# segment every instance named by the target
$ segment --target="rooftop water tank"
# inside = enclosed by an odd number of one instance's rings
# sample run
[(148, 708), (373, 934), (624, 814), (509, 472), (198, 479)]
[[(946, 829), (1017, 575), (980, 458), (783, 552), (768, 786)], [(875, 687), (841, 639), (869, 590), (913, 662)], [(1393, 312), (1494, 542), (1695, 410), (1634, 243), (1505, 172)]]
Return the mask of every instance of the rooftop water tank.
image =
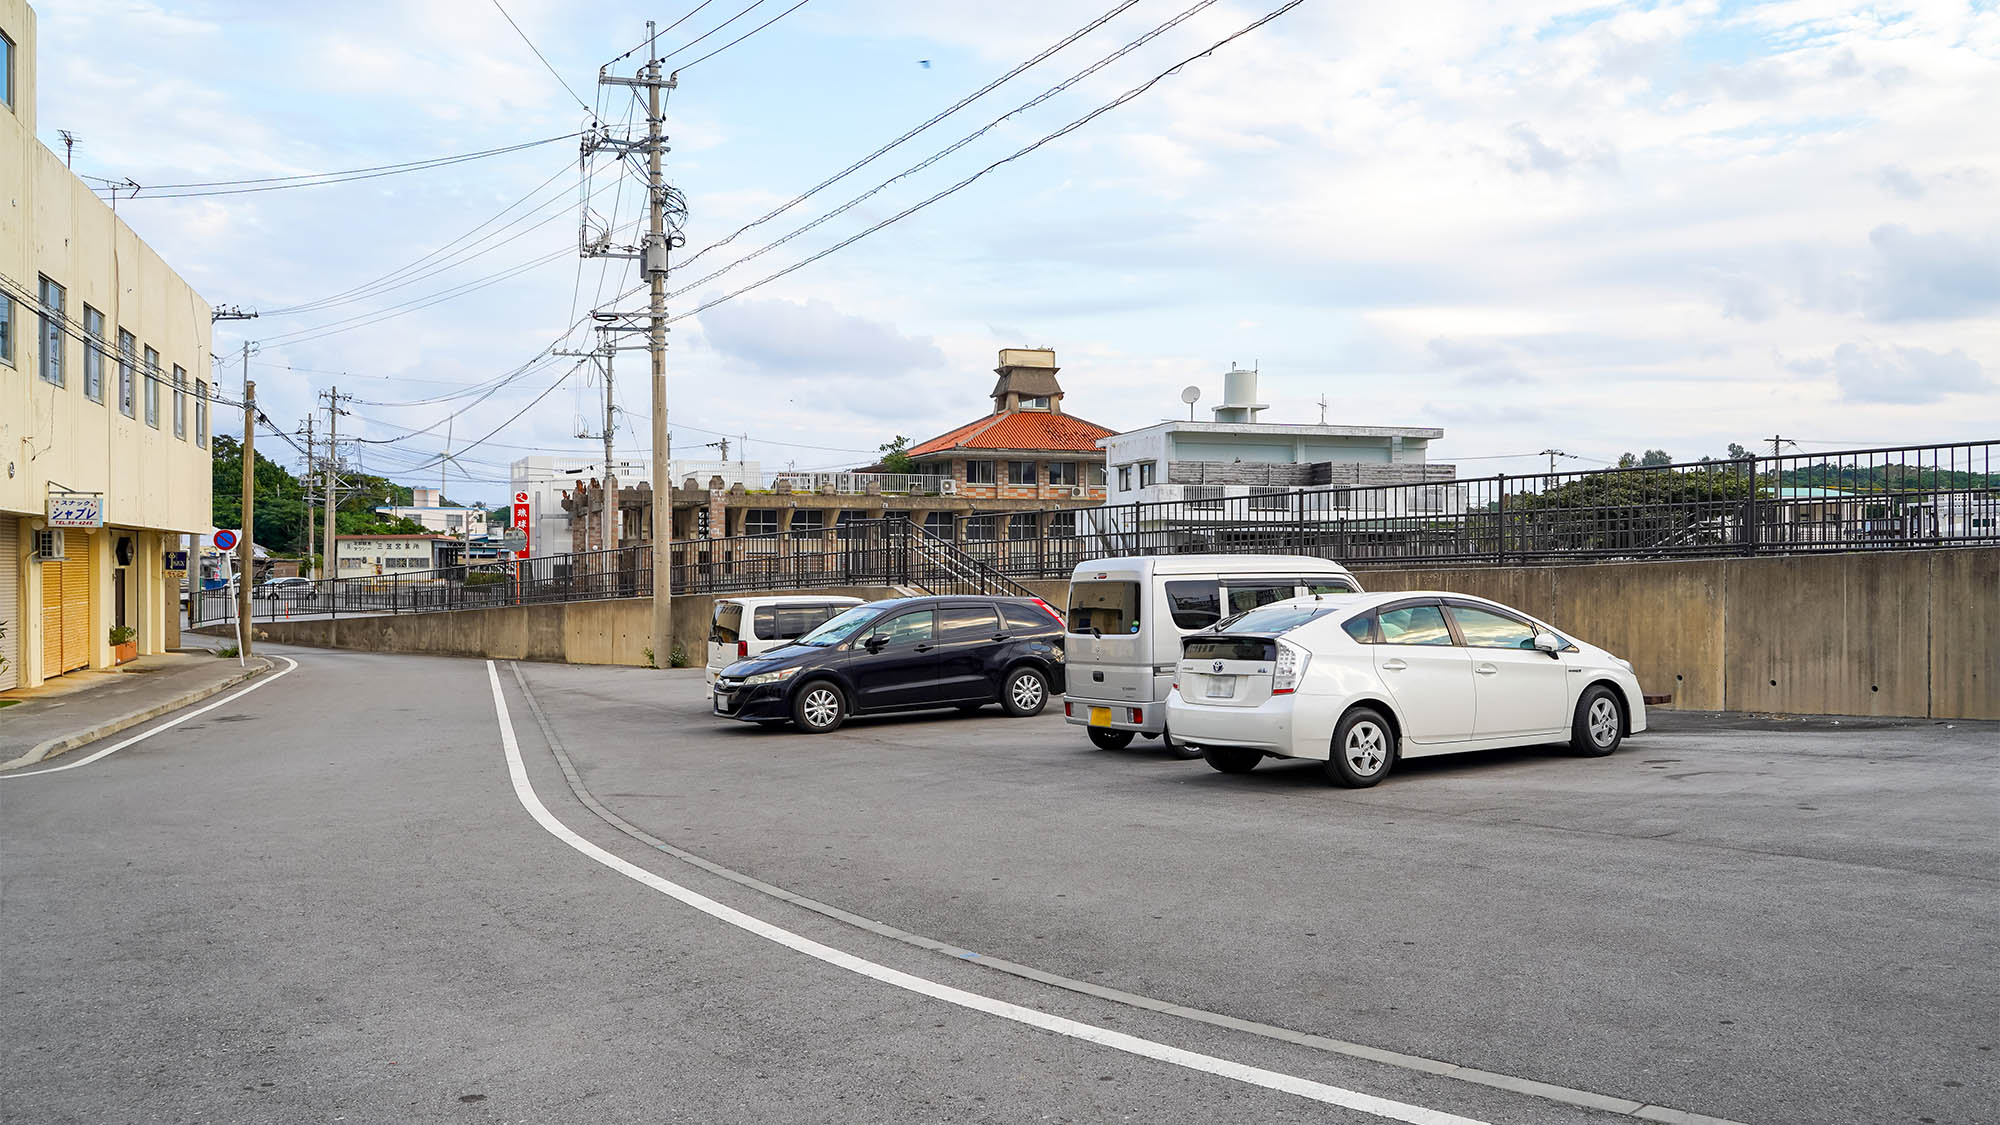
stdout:
[(1227, 423), (1255, 422), (1257, 413), (1269, 407), (1256, 401), (1258, 372), (1233, 367), (1224, 377), (1223, 402), (1212, 409), (1215, 421)]

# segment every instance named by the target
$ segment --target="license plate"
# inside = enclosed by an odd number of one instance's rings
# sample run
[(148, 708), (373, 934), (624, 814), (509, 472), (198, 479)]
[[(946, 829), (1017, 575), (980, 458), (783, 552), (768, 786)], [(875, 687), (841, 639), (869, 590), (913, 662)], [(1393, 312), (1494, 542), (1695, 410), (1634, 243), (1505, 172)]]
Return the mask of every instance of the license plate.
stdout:
[(1232, 698), (1234, 693), (1234, 677), (1224, 676), (1209, 676), (1206, 681), (1205, 694), (1206, 698)]
[(1110, 707), (1089, 707), (1088, 725), (1096, 727), (1109, 727), (1112, 721)]

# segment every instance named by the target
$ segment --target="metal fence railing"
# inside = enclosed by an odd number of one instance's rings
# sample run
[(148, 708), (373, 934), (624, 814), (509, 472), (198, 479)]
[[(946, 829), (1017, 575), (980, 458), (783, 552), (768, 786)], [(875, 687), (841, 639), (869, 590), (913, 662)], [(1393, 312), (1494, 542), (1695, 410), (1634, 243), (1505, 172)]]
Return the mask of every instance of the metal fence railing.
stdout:
[[(1028, 594), (1021, 579), (1066, 579), (1077, 564), (1092, 558), (1207, 552), (1313, 554), (1356, 566), (1537, 563), (1573, 559), (1632, 559), (2000, 545), (2000, 440), (1545, 474), (1509, 475), (1371, 487), (1290, 489), (1172, 501), (1009, 513), (1005, 523), (958, 520), (947, 538), (898, 519), (853, 521), (778, 534), (678, 541), (671, 544), (672, 589), (680, 593), (719, 593), (839, 587), (907, 587), (937, 593)], [(349, 577), (273, 591), (252, 601), (256, 618), (414, 612), (652, 595), (651, 546), (423, 571)], [(189, 613), (197, 624), (233, 619), (234, 601), (226, 590), (197, 595)], [(965, 540), (972, 528), (1008, 538)]]
[[(854, 521), (814, 532), (677, 541), (671, 545), (671, 588), (678, 594), (713, 594), (839, 587), (905, 587), (930, 593), (1032, 596), (1031, 590), (956, 547), (903, 519)], [(427, 571), (398, 570), (312, 582), (284, 580), (253, 587), (252, 620), (276, 620), (428, 612), (651, 596), (654, 587), (651, 546), (515, 560), (501, 560)], [(196, 595), (190, 606), (190, 621), (198, 626), (236, 620), (235, 591), (221, 588)]]

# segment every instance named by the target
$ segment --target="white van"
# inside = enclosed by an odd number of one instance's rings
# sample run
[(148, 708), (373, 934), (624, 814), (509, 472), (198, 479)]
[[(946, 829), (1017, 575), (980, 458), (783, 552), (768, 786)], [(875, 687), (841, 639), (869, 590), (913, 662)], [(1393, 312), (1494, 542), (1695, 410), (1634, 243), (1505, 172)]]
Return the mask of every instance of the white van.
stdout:
[(849, 608), (863, 603), (859, 598), (844, 596), (789, 595), (777, 596), (718, 598), (714, 603), (706, 666), (706, 681), (712, 684), (724, 668), (787, 644)]
[(1165, 734), (1167, 747), (1183, 759), (1201, 755), (1175, 743), (1166, 728), (1166, 702), (1182, 652), (1182, 637), (1227, 617), (1261, 605), (1312, 593), (1359, 592), (1362, 586), (1348, 570), (1331, 560), (1306, 556), (1213, 554), (1097, 559), (1078, 564), (1071, 576), (1066, 623), (1064, 716), (1069, 723), (1085, 726), (1092, 743), (1101, 749), (1123, 749), (1139, 734), (1151, 739)]

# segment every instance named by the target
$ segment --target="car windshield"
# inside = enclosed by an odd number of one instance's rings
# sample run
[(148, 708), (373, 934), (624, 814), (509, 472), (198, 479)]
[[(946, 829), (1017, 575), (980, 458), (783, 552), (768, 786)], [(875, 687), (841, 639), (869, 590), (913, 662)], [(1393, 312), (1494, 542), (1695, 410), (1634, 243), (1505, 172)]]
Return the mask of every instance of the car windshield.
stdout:
[(853, 607), (826, 622), (797, 640), (796, 644), (818, 647), (830, 647), (840, 644), (856, 633), (879, 614), (879, 608), (867, 605)]

